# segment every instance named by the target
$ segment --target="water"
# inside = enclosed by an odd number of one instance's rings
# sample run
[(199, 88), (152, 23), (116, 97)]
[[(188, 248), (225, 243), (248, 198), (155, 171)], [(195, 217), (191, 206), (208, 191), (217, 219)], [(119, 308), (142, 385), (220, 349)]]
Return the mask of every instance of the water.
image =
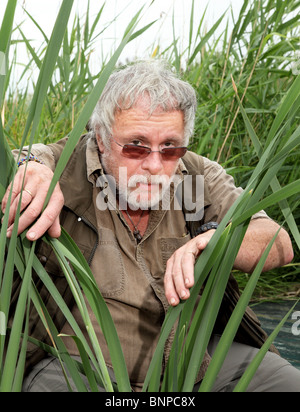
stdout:
[[(291, 364), (300, 370), (300, 303), (298, 303), (293, 311), (294, 319), (290, 316), (279, 333), (274, 343), (283, 358), (287, 359)], [(260, 320), (263, 328), (269, 335), (296, 302), (290, 301), (283, 301), (281, 302), (267, 302), (256, 305), (252, 308)]]

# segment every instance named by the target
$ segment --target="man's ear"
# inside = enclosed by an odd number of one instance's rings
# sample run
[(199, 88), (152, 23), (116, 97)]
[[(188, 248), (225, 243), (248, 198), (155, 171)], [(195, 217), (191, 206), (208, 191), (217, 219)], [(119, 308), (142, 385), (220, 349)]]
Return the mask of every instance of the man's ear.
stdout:
[(101, 136), (97, 133), (96, 136), (98, 147), (101, 154), (103, 154), (105, 149), (105, 147), (102, 140)]

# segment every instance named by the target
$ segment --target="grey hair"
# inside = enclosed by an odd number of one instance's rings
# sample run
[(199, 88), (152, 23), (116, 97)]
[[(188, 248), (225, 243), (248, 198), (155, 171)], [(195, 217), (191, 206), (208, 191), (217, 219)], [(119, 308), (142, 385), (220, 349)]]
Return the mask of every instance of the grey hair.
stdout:
[(159, 107), (164, 111), (168, 111), (179, 110), (183, 111), (185, 127), (185, 145), (188, 145), (189, 140), (194, 131), (195, 116), (197, 105), (196, 93), (192, 86), (188, 83), (182, 80), (176, 75), (165, 61), (155, 59), (148, 61), (140, 61), (114, 72), (110, 77), (98, 102), (89, 122), (89, 127), (93, 136), (100, 135), (102, 142), (106, 147), (110, 147), (110, 141), (116, 113), (120, 110), (127, 110), (133, 107), (141, 97), (149, 99), (149, 116)]

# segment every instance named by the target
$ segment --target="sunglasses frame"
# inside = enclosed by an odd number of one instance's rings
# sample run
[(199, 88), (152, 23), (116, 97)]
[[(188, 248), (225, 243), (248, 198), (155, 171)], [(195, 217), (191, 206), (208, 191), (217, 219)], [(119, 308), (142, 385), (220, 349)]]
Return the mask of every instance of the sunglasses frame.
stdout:
[[(127, 144), (123, 145), (119, 143), (111, 136), (112, 140), (119, 146), (122, 147), (122, 155), (127, 158), (129, 158), (137, 160), (141, 160), (146, 158), (147, 157), (152, 153), (160, 153), (162, 156), (164, 161), (165, 160), (179, 159), (181, 158), (185, 155), (188, 150), (188, 148), (183, 146), (177, 147), (165, 148), (161, 150), (157, 151), (154, 151), (150, 148), (146, 146), (142, 146), (131, 144)], [(142, 153), (138, 156), (133, 155), (129, 155), (131, 154), (125, 151), (128, 149), (134, 149), (134, 151), (138, 152), (138, 149), (142, 149), (143, 153)], [(179, 150), (178, 149), (185, 151), (182, 155), (178, 156), (174, 156), (170, 155), (171, 151), (175, 150)], [(167, 157), (170, 156), (170, 158)], [(168, 158), (163, 158), (166, 157)]]

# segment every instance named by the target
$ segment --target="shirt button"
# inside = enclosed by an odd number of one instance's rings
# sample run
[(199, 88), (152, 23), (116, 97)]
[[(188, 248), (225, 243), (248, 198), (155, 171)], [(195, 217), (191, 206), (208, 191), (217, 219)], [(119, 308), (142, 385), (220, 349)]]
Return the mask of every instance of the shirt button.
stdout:
[(47, 257), (46, 256), (42, 256), (40, 259), (40, 261), (42, 264), (46, 264), (47, 262)]

